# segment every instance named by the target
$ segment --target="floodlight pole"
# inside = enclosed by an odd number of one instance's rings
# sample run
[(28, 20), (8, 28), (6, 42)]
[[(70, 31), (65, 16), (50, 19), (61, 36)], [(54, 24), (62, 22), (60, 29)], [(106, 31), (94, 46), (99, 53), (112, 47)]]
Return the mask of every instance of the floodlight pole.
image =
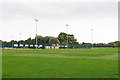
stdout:
[(13, 38), (14, 36), (12, 34), (12, 49), (13, 47), (13, 43), (14, 45), (13, 41), (14, 39)]
[(20, 45), (21, 43), (21, 34), (23, 33), (19, 33), (20, 35)]
[(91, 29), (92, 35), (92, 50), (93, 48), (93, 29)]
[(37, 48), (37, 24), (38, 20), (36, 19), (35, 18), (36, 24), (36, 50)]
[(68, 24), (66, 24), (67, 34), (67, 50), (68, 48)]

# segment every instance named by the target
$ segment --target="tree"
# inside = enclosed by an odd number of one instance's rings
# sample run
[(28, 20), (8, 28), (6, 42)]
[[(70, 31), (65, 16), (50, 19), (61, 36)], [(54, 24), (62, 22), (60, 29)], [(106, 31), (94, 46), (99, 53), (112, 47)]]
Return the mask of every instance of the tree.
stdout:
[(60, 42), (57, 38), (49, 36), (45, 36), (47, 37), (44, 37), (44, 44), (59, 44)]
[(61, 32), (58, 36), (58, 41), (59, 39), (60, 43), (67, 43), (67, 34), (63, 32)]
[(77, 38), (76, 40), (73, 34), (67, 34), (63, 32), (61, 32), (58, 36), (58, 41), (59, 39), (60, 43), (65, 44), (67, 44), (67, 40), (68, 40), (68, 44), (80, 44), (77, 42)]
[(42, 44), (44, 44), (44, 37), (42, 36), (37, 36), (37, 40), (39, 45)]
[(77, 39), (75, 39), (74, 35), (70, 34), (68, 34), (68, 43), (71, 44), (79, 44), (77, 41)]
[(56, 38), (52, 37), (49, 39), (49, 43), (52, 44), (59, 44), (61, 42)]
[(47, 36), (45, 37), (44, 38), (44, 44), (49, 44), (49, 37)]
[(33, 44), (32, 39), (30, 38), (27, 39), (28, 44)]
[(119, 48), (120, 46), (120, 41), (117, 41), (116, 44)]

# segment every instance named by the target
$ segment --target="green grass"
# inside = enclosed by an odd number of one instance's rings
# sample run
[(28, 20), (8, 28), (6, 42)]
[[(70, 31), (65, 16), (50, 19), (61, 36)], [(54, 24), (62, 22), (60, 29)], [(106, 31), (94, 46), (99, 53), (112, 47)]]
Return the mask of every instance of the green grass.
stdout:
[(95, 48), (93, 49), (67, 49), (49, 50), (37, 50), (33, 49), (9, 50), (2, 50), (2, 71), (3, 69), (2, 76), (4, 78), (117, 78), (118, 76), (118, 49), (116, 48)]

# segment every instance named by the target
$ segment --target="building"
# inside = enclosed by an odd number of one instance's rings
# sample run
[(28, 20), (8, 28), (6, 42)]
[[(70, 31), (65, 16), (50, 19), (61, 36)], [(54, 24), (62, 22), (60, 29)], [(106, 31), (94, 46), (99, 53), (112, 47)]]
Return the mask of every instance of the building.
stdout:
[(59, 44), (45, 44), (44, 46), (43, 44), (43, 49), (59, 49)]

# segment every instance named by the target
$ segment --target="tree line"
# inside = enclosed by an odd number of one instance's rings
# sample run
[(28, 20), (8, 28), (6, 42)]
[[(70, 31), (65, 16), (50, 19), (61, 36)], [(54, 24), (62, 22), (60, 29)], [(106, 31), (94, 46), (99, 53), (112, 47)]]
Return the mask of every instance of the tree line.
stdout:
[[(38, 45), (49, 44), (68, 44), (66, 43), (71, 44), (80, 44), (77, 42), (77, 38), (76, 40), (73, 34), (67, 34), (63, 32), (62, 32), (57, 36), (59, 37), (45, 36), (45, 37), (38, 35), (37, 38), (37, 43)], [(18, 40), (20, 41), (13, 40), (9, 41), (11, 42), (3, 41), (1, 40), (3, 48), (4, 47), (12, 47), (12, 43), (15, 44), (31, 44), (35, 45), (36, 43), (36, 36), (34, 39), (30, 38), (29, 38), (26, 40)]]
[[(73, 45), (77, 45), (80, 46), (78, 45), (89, 46), (93, 45), (90, 43), (86, 43), (84, 42), (79, 44), (79, 43), (76, 38), (75, 38), (73, 34), (69, 34), (62, 32), (57, 36), (59, 37), (45, 36), (45, 37), (38, 35), (37, 38), (37, 43), (38, 45), (51, 44), (66, 44)], [(12, 43), (15, 44), (30, 44), (35, 45), (36, 43), (35, 39), (36, 41), (36, 36), (34, 39), (30, 38), (29, 38), (26, 40), (18, 40), (20, 41), (13, 40), (9, 41), (11, 42), (3, 41), (1, 39), (2, 45), (2, 47), (12, 47)], [(115, 41), (117, 42), (105, 43), (94, 43), (93, 46), (96, 47), (120, 47), (120, 41)]]

